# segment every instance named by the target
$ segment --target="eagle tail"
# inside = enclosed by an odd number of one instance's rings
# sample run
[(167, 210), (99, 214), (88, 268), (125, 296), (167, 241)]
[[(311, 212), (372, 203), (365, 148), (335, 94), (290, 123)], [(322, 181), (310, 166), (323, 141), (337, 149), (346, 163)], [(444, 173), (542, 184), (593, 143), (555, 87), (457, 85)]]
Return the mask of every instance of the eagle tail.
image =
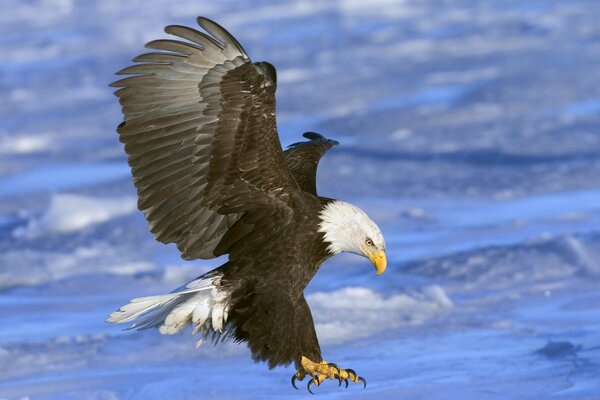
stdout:
[(158, 328), (162, 334), (175, 334), (188, 325), (194, 325), (194, 333), (200, 332), (205, 336), (211, 332), (218, 334), (222, 333), (227, 321), (230, 294), (220, 286), (221, 274), (211, 271), (169, 294), (143, 297), (133, 299), (127, 304), (111, 314), (106, 321), (112, 323), (123, 323), (135, 321), (128, 329), (136, 329), (141, 330), (153, 328)]

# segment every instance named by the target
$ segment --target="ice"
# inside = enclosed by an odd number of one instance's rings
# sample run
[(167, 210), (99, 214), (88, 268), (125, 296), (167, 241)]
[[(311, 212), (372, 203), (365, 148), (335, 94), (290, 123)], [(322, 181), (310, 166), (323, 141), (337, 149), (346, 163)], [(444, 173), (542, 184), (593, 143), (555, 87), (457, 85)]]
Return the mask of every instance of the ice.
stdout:
[(600, 81), (600, 3), (584, 0), (512, 0), (489, 2), (470, 0), (377, 0), (214, 2), (149, 0), (142, 1), (3, 0), (0, 45), (0, 311), (0, 399), (279, 399), (303, 397), (288, 385), (294, 367), (272, 369), (253, 363), (246, 347), (228, 341), (195, 349), (196, 336), (189, 330), (168, 338), (155, 331), (126, 331), (104, 322), (108, 315), (133, 298), (167, 293), (223, 263), (226, 259), (184, 262), (174, 246), (156, 243), (136, 207), (136, 195), (123, 149), (114, 129), (122, 121), (118, 103), (107, 84), (143, 49), (144, 42), (162, 37), (165, 24), (192, 24), (199, 14), (215, 19), (238, 37), (254, 61), (268, 60), (278, 68), (278, 123), (283, 146), (298, 141), (303, 131), (316, 131), (341, 142), (320, 165), (318, 187), (321, 195), (347, 200), (363, 208), (380, 225), (387, 241), (388, 269), (380, 278), (366, 259), (343, 254), (325, 263), (306, 291), (325, 359), (356, 370), (369, 381), (366, 391), (354, 385), (342, 393), (334, 382), (317, 387), (321, 398), (425, 399), (429, 400), (548, 399), (600, 399), (600, 261), (600, 102), (597, 88)]

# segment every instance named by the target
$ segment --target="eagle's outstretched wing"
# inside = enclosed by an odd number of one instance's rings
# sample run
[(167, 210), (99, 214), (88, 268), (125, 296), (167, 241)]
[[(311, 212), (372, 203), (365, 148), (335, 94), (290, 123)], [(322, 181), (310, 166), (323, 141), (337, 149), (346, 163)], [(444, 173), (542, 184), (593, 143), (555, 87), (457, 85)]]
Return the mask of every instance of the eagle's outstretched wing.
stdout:
[(316, 184), (316, 174), (319, 161), (328, 150), (339, 144), (337, 141), (331, 140), (315, 132), (306, 132), (302, 135), (310, 141), (295, 143), (289, 146), (284, 153), (286, 163), (289, 170), (301, 189), (316, 196), (317, 195)]
[(159, 241), (166, 243), (175, 242), (185, 259), (215, 257), (213, 251), (223, 236), (244, 212), (267, 207), (285, 209), (287, 197), (299, 188), (286, 166), (276, 127), (275, 114), (275, 94), (276, 80), (274, 67), (267, 63), (253, 64), (240, 44), (228, 32), (213, 21), (200, 17), (197, 22), (210, 35), (184, 26), (168, 26), (165, 31), (186, 40), (159, 40), (148, 43), (146, 47), (160, 51), (141, 55), (132, 60), (138, 63), (122, 70), (118, 74), (135, 75), (113, 83), (124, 114), (124, 121), (118, 128), (120, 140), (124, 143), (139, 197), (138, 207), (143, 211), (153, 233)]

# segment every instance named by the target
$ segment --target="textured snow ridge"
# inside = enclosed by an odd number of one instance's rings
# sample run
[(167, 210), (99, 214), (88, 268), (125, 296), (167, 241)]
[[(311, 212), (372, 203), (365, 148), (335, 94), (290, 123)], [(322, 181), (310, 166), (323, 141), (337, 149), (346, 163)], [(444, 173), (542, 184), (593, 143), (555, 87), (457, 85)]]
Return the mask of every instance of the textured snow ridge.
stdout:
[(103, 223), (111, 219), (131, 213), (136, 210), (136, 198), (131, 196), (119, 198), (97, 198), (72, 194), (55, 194), (52, 198), (49, 207), (41, 216), (31, 218), (26, 226), (15, 229), (14, 236), (20, 238), (33, 238), (45, 235), (61, 233), (68, 233), (80, 230), (95, 224)]
[(406, 325), (420, 324), (430, 319), (443, 314), (452, 309), (453, 304), (441, 287), (436, 285), (432, 285), (409, 293), (399, 293), (387, 297), (371, 289), (364, 287), (349, 287), (331, 292), (321, 292), (310, 295), (307, 300), (312, 310), (320, 340), (324, 343), (337, 343), (367, 337), (380, 332)]
[[(90, 274), (100, 274), (120, 276), (134, 276), (155, 271), (157, 266), (151, 262), (138, 260), (129, 262), (116, 252), (114, 248), (105, 244), (100, 243), (95, 245), (78, 247), (69, 251), (57, 252), (30, 250), (10, 250), (0, 254), (0, 290), (13, 287), (26, 286), (43, 286), (59, 280), (86, 276)], [(101, 280), (94, 280), (94, 287), (103, 285)]]
[(0, 135), (0, 154), (24, 154), (40, 152), (51, 149), (53, 144), (51, 136), (46, 135), (24, 135), (17, 137), (11, 137), (7, 135)]

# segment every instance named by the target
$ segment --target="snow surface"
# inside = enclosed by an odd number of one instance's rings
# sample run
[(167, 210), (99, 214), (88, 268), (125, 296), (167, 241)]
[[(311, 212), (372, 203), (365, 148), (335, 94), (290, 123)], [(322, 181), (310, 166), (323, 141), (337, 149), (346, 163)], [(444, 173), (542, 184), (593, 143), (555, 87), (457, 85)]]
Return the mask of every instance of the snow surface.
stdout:
[(71, 194), (54, 194), (48, 207), (39, 218), (30, 218), (27, 226), (16, 228), (12, 233), (17, 237), (33, 238), (45, 235), (79, 231), (91, 225), (102, 223), (114, 218), (131, 213), (136, 210), (137, 201), (135, 197), (131, 196), (120, 198), (97, 198)]
[(228, 342), (195, 350), (192, 332), (167, 337), (152, 331), (136, 332), (103, 323), (108, 314), (135, 297), (165, 293), (222, 263), (223, 259), (185, 263), (174, 247), (155, 243), (135, 205), (135, 195), (125, 157), (114, 131), (121, 119), (118, 103), (107, 86), (147, 41), (163, 37), (162, 28), (169, 24), (192, 24), (197, 14), (213, 18), (234, 32), (255, 61), (268, 60), (278, 67), (278, 121), (283, 144), (297, 142), (302, 131), (315, 130), (342, 142), (320, 164), (319, 187), (323, 195), (344, 199), (364, 208), (381, 227), (388, 245), (388, 272), (378, 278), (366, 259), (343, 254), (327, 262), (307, 290), (325, 358), (357, 371), (369, 381), (367, 390), (352, 386), (344, 392), (331, 382), (317, 389), (323, 399), (347, 397), (383, 399), (600, 399), (600, 64), (600, 2), (585, 0), (433, 0), (239, 1), (155, 0), (140, 1), (3, 0), (0, 18), (0, 290), (0, 399), (273, 399), (306, 397), (289, 386), (293, 367), (271, 370), (252, 362), (245, 347)]

